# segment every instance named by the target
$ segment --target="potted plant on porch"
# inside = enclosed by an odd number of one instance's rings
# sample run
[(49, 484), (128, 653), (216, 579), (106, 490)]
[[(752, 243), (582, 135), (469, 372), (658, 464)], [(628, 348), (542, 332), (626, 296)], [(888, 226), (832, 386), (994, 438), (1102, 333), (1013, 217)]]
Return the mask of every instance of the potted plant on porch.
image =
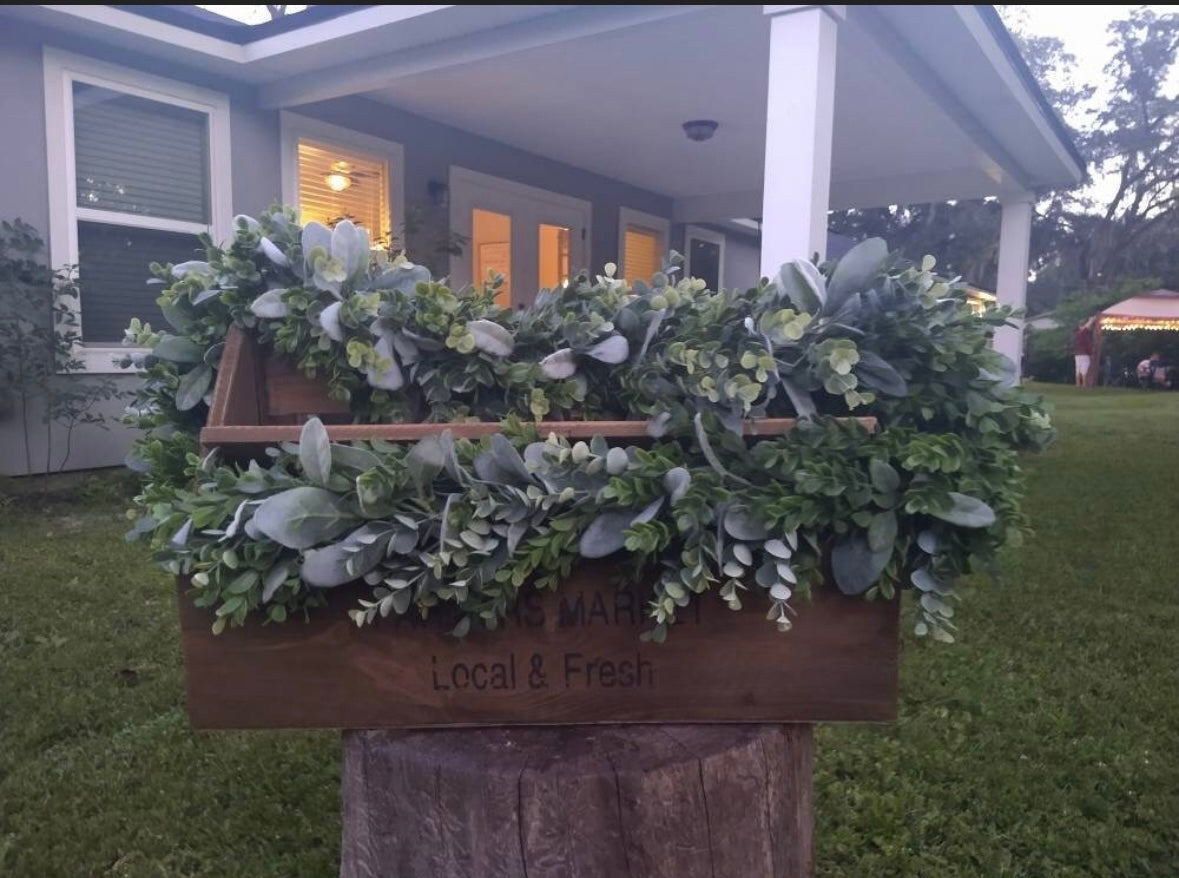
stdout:
[(291, 213), (274, 210), (257, 220), (239, 216), (234, 240), (197, 262), (157, 267), (167, 332), (135, 322), (128, 333), (146, 375), (133, 419), (145, 431), (130, 461), (147, 475), (130, 536), (149, 540), (160, 563), (179, 577), (191, 717), (197, 727), (384, 726), (638, 722), (881, 720), (895, 716), (898, 594), (912, 589), (915, 633), (952, 641), (955, 580), (992, 563), (1023, 528), (1017, 451), (1044, 447), (1053, 431), (1039, 399), (1015, 386), (1013, 365), (987, 345), (1005, 310), (974, 314), (961, 285), (889, 254), (881, 240), (865, 241), (832, 265), (796, 261), (750, 290), (712, 291), (669, 268), (648, 281), (581, 275), (521, 313), (496, 306), (493, 288), (453, 290), (402, 258), (374, 261), (364, 232), (351, 224), (298, 226)]

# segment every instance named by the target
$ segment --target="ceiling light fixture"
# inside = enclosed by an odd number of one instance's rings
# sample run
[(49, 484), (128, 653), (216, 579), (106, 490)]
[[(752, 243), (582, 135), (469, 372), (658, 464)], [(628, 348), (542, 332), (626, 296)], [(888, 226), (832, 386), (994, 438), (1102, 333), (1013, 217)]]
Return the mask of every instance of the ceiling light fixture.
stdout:
[(715, 133), (718, 127), (718, 122), (707, 119), (685, 121), (682, 127), (687, 137), (692, 141), (701, 142), (709, 140)]
[(325, 183), (333, 192), (341, 192), (351, 187), (353, 183), (351, 176), (343, 172), (334, 170), (323, 177)]

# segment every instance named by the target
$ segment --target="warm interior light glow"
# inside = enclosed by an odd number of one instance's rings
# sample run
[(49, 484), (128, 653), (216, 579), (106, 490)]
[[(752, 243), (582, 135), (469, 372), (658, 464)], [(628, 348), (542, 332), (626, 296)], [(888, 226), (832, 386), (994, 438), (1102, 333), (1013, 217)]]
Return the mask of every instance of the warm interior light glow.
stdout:
[(1126, 317), (1116, 316), (1103, 316), (1100, 320), (1100, 327), (1106, 331), (1124, 331), (1143, 330), (1166, 331), (1179, 331), (1179, 319), (1169, 318)]
[(348, 174), (333, 171), (325, 176), (324, 180), (326, 184), (332, 191), (341, 192), (351, 187), (353, 182), (351, 178)]

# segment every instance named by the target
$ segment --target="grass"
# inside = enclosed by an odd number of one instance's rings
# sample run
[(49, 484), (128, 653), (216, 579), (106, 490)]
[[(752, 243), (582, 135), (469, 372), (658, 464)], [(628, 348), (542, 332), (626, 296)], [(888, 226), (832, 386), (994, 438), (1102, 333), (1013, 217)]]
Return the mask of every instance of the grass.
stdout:
[[(821, 728), (816, 763), (817, 873), (821, 878), (875, 876), (1052, 876), (1179, 876), (1179, 456), (1179, 394), (1053, 389), (1062, 439), (1049, 453), (1026, 461), (1036, 534), (1008, 565), (1008, 584), (972, 583), (960, 608), (961, 642), (950, 647), (904, 639), (900, 720), (894, 726)], [(338, 744), (335, 734), (194, 734), (187, 730), (172, 592), (167, 577), (151, 568), (141, 548), (122, 543), (121, 499), (100, 485), (65, 500), (16, 499), (0, 512), (0, 874), (6, 878), (216, 876), (327, 876), (335, 874), (338, 839)]]

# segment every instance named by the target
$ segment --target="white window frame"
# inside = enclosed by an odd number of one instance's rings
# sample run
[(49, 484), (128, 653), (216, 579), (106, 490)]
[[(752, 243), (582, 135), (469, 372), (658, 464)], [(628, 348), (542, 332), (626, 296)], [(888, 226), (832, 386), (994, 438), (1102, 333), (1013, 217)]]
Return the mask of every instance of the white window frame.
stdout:
[(328, 146), (337, 146), (342, 149), (354, 149), (382, 159), (386, 162), (388, 189), (386, 199), (389, 215), (385, 218), (389, 236), (397, 240), (400, 250), (405, 248), (404, 224), (405, 220), (404, 149), (400, 143), (283, 110), (280, 114), (280, 136), (282, 191), (284, 205), (299, 209), (298, 141), (303, 138)]
[(632, 280), (626, 272), (625, 257), (625, 234), (628, 226), (634, 226), (658, 231), (662, 235), (663, 241), (662, 249), (665, 255), (670, 249), (670, 222), (668, 218), (661, 217), (624, 206), (620, 207), (619, 214), (618, 243), (618, 268), (617, 277)]
[[(88, 221), (126, 227), (195, 234), (210, 232), (216, 239), (227, 240), (233, 231), (230, 107), (227, 95), (45, 46), (42, 53), (45, 97), (49, 209), (49, 256), (51, 266), (78, 266), (78, 221)], [(137, 215), (77, 206), (73, 98), (74, 82), (98, 86), (129, 95), (205, 113), (209, 121), (210, 224), (206, 224)], [(84, 344), (79, 342), (72, 353), (82, 364), (82, 371), (90, 373), (133, 372), (118, 366), (114, 360), (137, 350), (108, 344)], [(81, 301), (72, 300), (79, 332), (82, 326)]]
[[(473, 283), (472, 222), (472, 209), (483, 204), (487, 210), (500, 210), (494, 199), (497, 195), (505, 199), (503, 206), (512, 217), (513, 304), (531, 304), (531, 294), (527, 292), (538, 262), (538, 242), (531, 227), (525, 232), (515, 227), (518, 220), (527, 226), (553, 222), (553, 218), (545, 214), (546, 206), (579, 217), (571, 229), (570, 271), (576, 272), (582, 268), (578, 261), (588, 262), (592, 237), (593, 204), (587, 200), (452, 165), (449, 170), (450, 208), (450, 230), (466, 238), (468, 243), (461, 254), (450, 256), (449, 279), (457, 287)], [(480, 196), (489, 196), (493, 199), (489, 202)]]
[(692, 225), (686, 225), (684, 236), (684, 277), (692, 277), (691, 254), (691, 240), (695, 239), (714, 244), (719, 247), (718, 270), (718, 287), (724, 287), (724, 267), (726, 236), (722, 233)]

